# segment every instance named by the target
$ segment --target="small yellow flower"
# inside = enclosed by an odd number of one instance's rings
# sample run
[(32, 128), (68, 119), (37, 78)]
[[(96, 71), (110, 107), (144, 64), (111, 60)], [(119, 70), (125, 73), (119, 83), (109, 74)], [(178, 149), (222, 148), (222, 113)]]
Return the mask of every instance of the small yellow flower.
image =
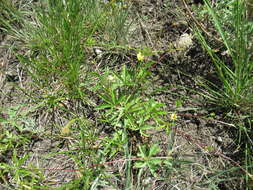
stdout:
[(61, 129), (61, 135), (64, 135), (62, 136), (69, 134), (70, 132), (70, 127), (71, 126), (67, 125)]
[(137, 55), (138, 62), (139, 61), (143, 61), (144, 60), (144, 56), (140, 51)]
[(124, 9), (127, 9), (128, 7), (129, 6), (125, 4), (121, 7)]
[(170, 120), (174, 121), (177, 120), (177, 114), (176, 113), (172, 113), (170, 116)]

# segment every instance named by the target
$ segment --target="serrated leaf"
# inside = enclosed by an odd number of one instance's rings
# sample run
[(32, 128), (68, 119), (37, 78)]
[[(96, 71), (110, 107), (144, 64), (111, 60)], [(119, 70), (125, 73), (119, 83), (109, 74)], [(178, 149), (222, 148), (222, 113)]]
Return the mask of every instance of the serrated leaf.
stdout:
[(153, 169), (150, 168), (150, 170), (151, 174), (155, 177), (157, 177), (157, 173), (156, 173), (155, 169), (151, 168)]
[(162, 161), (160, 160), (162, 159), (154, 158), (150, 158), (150, 159), (149, 163), (153, 165), (160, 165)]
[(144, 158), (146, 157), (146, 147), (144, 146), (139, 146), (139, 149), (140, 153), (138, 153), (138, 156), (142, 156), (140, 157)]
[(154, 145), (150, 148), (149, 155), (150, 157), (158, 153), (160, 150), (159, 146), (156, 144)]

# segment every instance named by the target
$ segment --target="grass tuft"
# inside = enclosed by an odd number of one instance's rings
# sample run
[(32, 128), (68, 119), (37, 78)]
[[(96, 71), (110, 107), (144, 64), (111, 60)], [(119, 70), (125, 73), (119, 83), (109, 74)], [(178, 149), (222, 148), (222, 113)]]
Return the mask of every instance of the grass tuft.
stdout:
[(252, 73), (253, 69), (252, 50), (252, 42), (251, 40), (252, 32), (249, 28), (249, 22), (246, 15), (246, 8), (243, 1), (234, 1), (228, 6), (231, 16), (232, 21), (229, 23), (230, 32), (225, 27), (222, 18), (217, 15), (217, 13), (208, 0), (205, 0), (206, 8), (212, 19), (215, 27), (217, 30), (225, 46), (227, 55), (232, 58), (232, 65), (228, 65), (216, 54), (215, 50), (208, 45), (207, 41), (198, 29), (196, 30), (196, 34), (203, 47), (212, 59), (215, 67), (217, 75), (223, 86), (216, 86), (215, 84), (211, 84), (212, 87), (205, 85), (207, 92), (203, 94), (209, 101), (220, 108), (224, 108), (228, 110), (235, 109), (252, 113), (253, 91), (253, 77)]

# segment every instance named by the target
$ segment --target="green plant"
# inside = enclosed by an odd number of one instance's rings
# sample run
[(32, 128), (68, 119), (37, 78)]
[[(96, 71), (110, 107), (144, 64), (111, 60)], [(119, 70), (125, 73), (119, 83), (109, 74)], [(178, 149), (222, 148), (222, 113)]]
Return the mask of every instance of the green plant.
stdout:
[(247, 13), (247, 18), (250, 20), (248, 21), (253, 21), (253, 1), (251, 0), (246, 0), (245, 3), (246, 1)]
[(124, 146), (127, 142), (125, 141), (128, 139), (124, 139), (123, 132), (123, 130), (117, 130), (113, 135), (113, 137), (106, 137), (102, 139), (104, 141), (103, 145), (104, 147), (103, 154), (108, 155), (110, 159), (111, 158), (117, 153), (120, 152), (122, 152), (124, 148)]
[[(106, 36), (110, 39), (110, 44), (116, 43), (122, 40), (127, 34), (127, 26), (126, 21), (128, 13), (128, 9), (123, 9), (119, 6), (112, 7), (104, 3), (93, 0), (82, 1), (80, 0), (72, 0), (68, 1), (60, 0), (49, 0), (44, 2), (40, 2), (32, 5), (24, 11), (16, 8), (16, 12), (9, 10), (7, 2), (3, 10), (7, 9), (9, 14), (15, 18), (22, 21), (19, 26), (15, 26), (10, 20), (0, 16), (4, 30), (8, 31), (14, 37), (18, 39), (22, 42), (22, 49), (25, 49), (27, 53), (25, 55), (18, 52), (17, 56), (24, 67), (31, 77), (36, 85), (45, 92), (53, 92), (57, 95), (69, 94), (72, 97), (83, 97), (85, 93), (81, 88), (81, 83), (84, 90), (88, 74), (91, 69), (90, 64), (86, 62), (85, 58), (89, 51), (86, 52), (86, 47), (97, 45), (97, 41), (108, 41), (102, 39)], [(90, 44), (90, 39), (94, 40)]]
[(252, 111), (253, 90), (252, 86), (253, 82), (252, 70), (253, 72), (252, 49), (250, 35), (252, 35), (252, 30), (248, 27), (250, 26), (246, 16), (246, 10), (244, 1), (235, 0), (229, 3), (229, 16), (230, 20), (225, 24), (230, 26), (225, 28), (224, 27), (224, 20), (218, 15), (220, 11), (215, 11), (209, 0), (204, 0), (206, 8), (214, 23), (214, 25), (218, 32), (222, 40), (227, 51), (228, 56), (232, 58), (232, 66), (227, 65), (215, 52), (215, 50), (211, 48), (199, 29), (196, 30), (197, 36), (203, 47), (212, 59), (215, 66), (217, 75), (222, 83), (221, 87), (214, 84), (205, 85), (207, 92), (203, 94), (210, 102), (222, 108), (229, 109), (233, 108), (243, 111)]
[[(32, 188), (36, 187), (43, 178), (40, 172), (35, 170), (33, 166), (27, 165), (27, 161), (30, 155), (23, 151), (28, 147), (28, 145), (31, 143), (32, 137), (37, 131), (35, 128), (35, 124), (33, 119), (28, 119), (27, 111), (21, 111), (24, 105), (20, 105), (16, 106), (13, 106), (9, 108), (5, 108), (6, 118), (0, 118), (0, 132), (1, 130), (0, 139), (0, 182), (3, 186), (0, 188), (7, 187), (18, 189), (25, 189)], [(24, 153), (20, 156), (21, 149)]]
[[(109, 123), (113, 125), (117, 129), (121, 129), (125, 128), (129, 130), (138, 131), (143, 135), (146, 135), (145, 131), (152, 128), (160, 127), (165, 124), (161, 116), (167, 114), (161, 109), (163, 105), (159, 103), (154, 100), (147, 97), (143, 97), (142, 94), (147, 86), (145, 85), (147, 77), (149, 73), (148, 69), (149, 65), (143, 65), (141, 64), (129, 70), (125, 65), (120, 74), (114, 73), (108, 73), (100, 77), (98, 89), (98, 96), (106, 103), (96, 107), (99, 109), (105, 109), (104, 121)], [(152, 125), (150, 121), (154, 121)]]
[[(152, 145), (149, 150), (148, 150), (146, 146), (140, 146), (139, 149), (139, 153), (137, 155), (144, 160), (138, 161), (136, 162), (134, 166), (137, 168), (141, 168), (142, 170), (148, 168), (150, 171), (152, 175), (157, 177), (157, 175), (156, 171), (161, 164), (162, 162), (162, 160), (153, 156), (157, 155), (156, 154), (160, 152), (160, 150), (159, 146), (155, 144), (156, 145)], [(141, 175), (140, 173), (139, 176)]]
[(7, 33), (16, 27), (17, 27), (23, 23), (20, 11), (18, 9), (15, 4), (16, 4), (15, 1), (11, 0), (0, 0), (0, 29), (4, 31), (3, 32)]
[(30, 165), (25, 168), (23, 167), (29, 156), (28, 154), (24, 154), (23, 156), (18, 156), (17, 151), (14, 149), (12, 158), (10, 163), (5, 163), (1, 162), (0, 165), (0, 181), (2, 181), (4, 185), (9, 186), (9, 184), (11, 184), (11, 188), (20, 189), (30, 189), (34, 188), (39, 187), (39, 181), (43, 181), (43, 176), (39, 170), (35, 170), (34, 166)]
[(93, 122), (83, 117), (76, 117), (68, 122), (62, 129), (61, 134), (64, 138), (65, 136), (69, 137), (73, 140), (72, 142), (71, 149), (67, 151), (59, 152), (52, 154), (64, 154), (69, 157), (75, 162), (75, 166), (78, 170), (77, 173), (77, 177), (69, 182), (62, 185), (56, 189), (91, 189), (98, 184), (102, 184), (105, 180), (108, 174), (103, 170), (105, 170), (101, 163), (105, 162), (107, 158), (100, 150), (104, 145), (100, 140), (98, 133), (99, 130), (95, 127)]
[[(236, 111), (237, 115), (228, 116), (231, 118), (236, 119), (238, 128), (236, 132), (239, 137), (239, 143), (241, 147), (245, 147), (244, 151), (245, 166), (246, 168), (245, 173), (246, 189), (251, 189), (249, 182), (252, 178), (252, 156), (249, 150), (252, 150), (252, 142), (249, 136), (251, 133), (250, 127), (245, 125), (245, 120), (252, 118), (253, 86), (253, 59), (252, 49), (253, 51), (252, 40), (253, 28), (247, 13), (247, 5), (246, 1), (233, 0), (227, 4), (223, 2), (219, 2), (217, 6), (214, 8), (208, 0), (204, 0), (207, 11), (211, 17), (215, 27), (219, 34), (226, 50), (226, 56), (231, 59), (231, 64), (227, 64), (214, 50), (201, 33), (199, 29), (196, 30), (196, 34), (204, 49), (207, 51), (213, 62), (215, 67), (217, 76), (221, 82), (221, 86), (211, 83), (203, 85), (207, 91), (202, 94), (208, 101), (217, 106), (216, 109), (225, 108), (226, 111)], [(219, 180), (215, 179), (213, 182), (211, 177), (210, 180), (210, 186), (215, 189)], [(223, 5), (227, 9), (220, 9)], [(221, 175), (227, 174), (222, 172)], [(230, 172), (230, 169), (226, 171)]]
[(104, 111), (101, 121), (107, 123), (112, 126), (115, 132), (114, 138), (112, 140), (108, 141), (110, 145), (104, 151), (112, 153), (111, 155), (116, 153), (113, 148), (118, 147), (123, 149), (125, 157), (127, 160), (125, 169), (126, 177), (125, 187), (131, 189), (132, 185), (131, 169), (132, 167), (130, 159), (132, 154), (131, 138), (136, 135), (148, 136), (147, 130), (160, 128), (167, 125), (163, 118), (166, 113), (162, 108), (164, 106), (148, 96), (145, 92), (148, 92), (148, 83), (149, 69), (152, 63), (146, 63), (141, 62), (131, 67), (123, 66), (121, 72), (111, 72), (107, 71), (104, 75), (95, 75), (99, 78), (99, 82), (96, 88), (97, 93), (104, 103), (96, 108)]
[(36, 23), (35, 27), (31, 25), (27, 24), (27, 27), (34, 32), (30, 33), (30, 39), (25, 39), (28, 46), (32, 51), (30, 57), (19, 55), (21, 62), (25, 64), (25, 66), (36, 83), (43, 87), (47, 87), (49, 90), (56, 87), (51, 83), (54, 81), (58, 81), (58, 86), (65, 89), (70, 93), (76, 94), (79, 86), (79, 81), (80, 67), (84, 59), (84, 54), (81, 42), (83, 38), (85, 29), (84, 26), (85, 16), (83, 16), (83, 9), (84, 3), (81, 1), (69, 1), (65, 4), (62, 0), (53, 1), (49, 0), (46, 7), (37, 8)]
[[(38, 131), (35, 128), (35, 124), (33, 119), (26, 119), (28, 118), (27, 113), (19, 111), (24, 105), (17, 105), (19, 106), (14, 106), (9, 108), (5, 110), (6, 114), (6, 118), (0, 118), (0, 124), (1, 129), (0, 140), (0, 150), (1, 154), (3, 154), (8, 151), (11, 152), (16, 148), (20, 147), (21, 146), (26, 146), (30, 141), (32, 135)], [(19, 135), (23, 133), (26, 132), (26, 135)]]

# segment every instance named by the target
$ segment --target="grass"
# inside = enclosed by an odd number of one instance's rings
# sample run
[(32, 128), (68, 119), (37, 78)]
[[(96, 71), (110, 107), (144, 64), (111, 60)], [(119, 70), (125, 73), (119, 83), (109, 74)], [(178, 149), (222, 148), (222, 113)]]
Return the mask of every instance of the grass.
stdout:
[[(217, 14), (215, 10), (211, 5), (209, 1), (205, 1), (206, 6), (209, 13), (213, 20), (214, 25), (218, 32), (229, 56), (231, 57), (232, 61), (232, 66), (228, 66), (222, 59), (215, 54), (215, 50), (210, 47), (200, 31), (197, 31), (197, 35), (201, 43), (208, 53), (212, 59), (216, 69), (216, 73), (223, 86), (216, 86), (213, 83), (214, 89), (206, 86), (208, 91), (205, 95), (209, 101), (213, 103), (214, 105), (218, 105), (218, 109), (223, 108), (228, 109), (235, 109), (243, 111), (252, 112), (252, 84), (253, 80), (252, 71), (253, 70), (251, 38), (249, 37), (252, 35), (252, 31), (250, 23), (247, 18), (246, 13), (246, 8), (244, 2), (234, 1), (229, 7), (229, 12), (230, 14), (228, 19), (232, 19), (228, 23), (224, 22)], [(226, 31), (223, 27), (225, 26), (231, 29), (230, 31)], [(222, 90), (217, 90), (220, 88)]]
[[(131, 31), (136, 21), (131, 18), (131, 6), (139, 6), (126, 1), (64, 0), (51, 0), (39, 2), (9, 0), (0, 2), (0, 29), (16, 43), (16, 47), (10, 46), (14, 58), (22, 67), (22, 73), (19, 81), (10, 84), (14, 90), (6, 93), (2, 100), (8, 96), (18, 98), (16, 103), (14, 98), (10, 104), (1, 101), (0, 118), (0, 187), (5, 189), (134, 189), (175, 188), (196, 188), (219, 189), (221, 185), (243, 178), (246, 189), (250, 189), (252, 181), (252, 128), (252, 60), (249, 22), (244, 5), (238, 1), (233, 1), (228, 10), (214, 9), (209, 1), (205, 0), (206, 7), (201, 7), (209, 13), (228, 53), (233, 65), (228, 65), (214, 50), (200, 30), (196, 29), (197, 35), (204, 49), (206, 49), (214, 64), (218, 78), (223, 86), (208, 83), (202, 96), (218, 109), (225, 110), (221, 115), (233, 110), (231, 118), (235, 118), (237, 129), (235, 138), (242, 153), (242, 159), (236, 159), (240, 164), (216, 150), (215, 145), (203, 145), (187, 134), (180, 131), (179, 125), (187, 123), (187, 117), (197, 118), (200, 116), (191, 114), (192, 109), (186, 113), (177, 113), (191, 97), (173, 99), (176, 105), (163, 103), (162, 100), (171, 90), (157, 85), (155, 70), (163, 64), (153, 58), (163, 51), (131, 46)], [(206, 164), (200, 164), (188, 157), (189, 148), (182, 144), (175, 148), (177, 136), (197, 146)], [(212, 165), (213, 154), (227, 164), (223, 169)], [(186, 185), (181, 181), (189, 175), (198, 176), (195, 182)], [(209, 121), (217, 116), (214, 114), (206, 114), (201, 119)], [(219, 12), (228, 16), (223, 20), (218, 16)], [(201, 177), (195, 173), (204, 172)], [(156, 94), (163, 93), (162, 99)], [(224, 26), (230, 26), (228, 31)], [(146, 29), (142, 25), (141, 30)]]
[[(211, 5), (209, 1), (205, 0), (206, 9), (211, 17), (214, 25), (226, 49), (226, 51), (231, 58), (232, 65), (228, 65), (216, 54), (215, 50), (211, 48), (207, 41), (198, 29), (196, 33), (203, 47), (208, 53), (211, 58), (216, 69), (216, 74), (221, 82), (221, 86), (216, 86), (216, 84), (205, 85), (206, 92), (202, 94), (204, 97), (218, 109), (224, 109), (228, 111), (232, 111), (237, 113), (237, 116), (232, 116), (241, 123), (238, 127), (239, 129), (236, 133), (239, 137), (239, 143), (246, 148), (243, 148), (245, 155), (245, 168), (251, 168), (252, 155), (249, 152), (249, 147), (252, 147), (251, 134), (252, 136), (251, 125), (253, 96), (252, 95), (253, 77), (252, 73), (253, 69), (252, 50), (252, 36), (253, 32), (249, 15), (247, 13), (247, 9), (249, 12), (249, 5), (243, 1), (232, 1), (228, 6), (227, 13), (223, 13)], [(245, 175), (245, 179), (249, 185), (249, 178), (252, 178), (252, 169)], [(251, 189), (250, 185), (245, 189)], [(221, 2), (221, 7), (225, 5)], [(222, 13), (219, 17), (217, 13)]]

